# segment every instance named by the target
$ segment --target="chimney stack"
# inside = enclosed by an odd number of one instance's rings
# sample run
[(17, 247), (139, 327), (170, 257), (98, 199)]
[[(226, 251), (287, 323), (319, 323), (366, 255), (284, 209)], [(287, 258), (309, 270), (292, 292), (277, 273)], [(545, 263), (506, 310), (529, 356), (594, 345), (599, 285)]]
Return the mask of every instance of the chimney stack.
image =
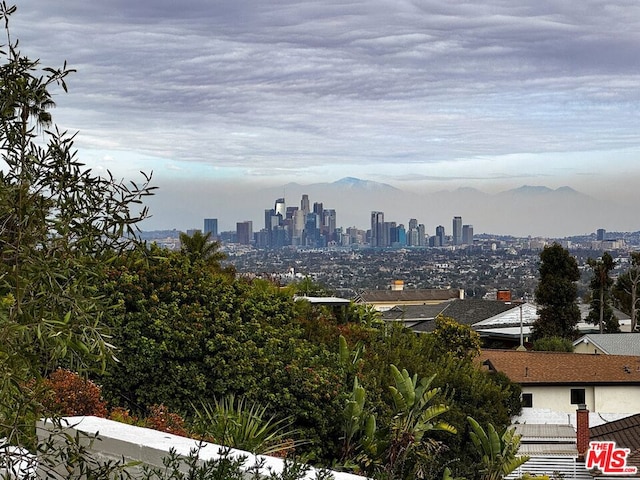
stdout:
[(576, 437), (578, 456), (578, 461), (584, 461), (589, 445), (590, 440), (589, 423), (589, 411), (585, 404), (579, 404), (578, 409), (576, 412), (576, 426), (577, 432)]

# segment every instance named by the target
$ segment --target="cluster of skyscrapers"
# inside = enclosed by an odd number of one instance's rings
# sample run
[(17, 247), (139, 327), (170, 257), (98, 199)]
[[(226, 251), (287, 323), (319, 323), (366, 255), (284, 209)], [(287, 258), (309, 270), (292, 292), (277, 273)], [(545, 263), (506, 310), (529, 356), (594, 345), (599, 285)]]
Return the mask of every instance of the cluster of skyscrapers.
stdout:
[[(366, 231), (352, 227), (344, 229), (336, 227), (336, 210), (324, 208), (323, 203), (315, 202), (312, 207), (307, 194), (301, 197), (300, 206), (286, 206), (284, 198), (277, 198), (272, 209), (266, 209), (264, 213), (264, 227), (257, 232), (253, 232), (253, 221), (237, 222), (234, 242), (245, 245), (253, 245), (259, 248), (278, 248), (291, 245), (296, 246), (318, 248), (330, 246), (369, 245), (373, 247), (435, 247), (473, 245), (473, 225), (462, 225), (462, 219), (459, 215), (453, 218), (452, 235), (447, 236), (442, 225), (437, 227), (433, 236), (428, 235), (424, 224), (419, 224), (416, 219), (410, 219), (406, 228), (404, 224), (385, 221), (384, 212), (372, 210), (370, 220), (370, 229)], [(204, 219), (204, 233), (211, 232), (213, 238), (218, 238), (217, 219)]]

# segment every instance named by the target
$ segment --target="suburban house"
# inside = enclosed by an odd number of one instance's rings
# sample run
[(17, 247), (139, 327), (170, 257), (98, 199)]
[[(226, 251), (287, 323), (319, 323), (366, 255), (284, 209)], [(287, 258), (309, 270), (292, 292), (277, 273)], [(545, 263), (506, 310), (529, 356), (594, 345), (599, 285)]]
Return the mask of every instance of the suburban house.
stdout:
[(633, 414), (640, 411), (640, 357), (619, 355), (589, 355), (559, 352), (517, 351), (511, 350), (483, 350), (478, 360), (490, 371), (503, 372), (514, 382), (521, 386), (523, 404), (525, 408), (547, 409), (555, 412), (574, 413), (578, 405), (584, 404), (592, 413)]
[(461, 324), (471, 326), (486, 319), (515, 308), (516, 304), (508, 302), (493, 300), (469, 299), (453, 299), (453, 300), (437, 304), (421, 305), (398, 305), (381, 313), (385, 321), (401, 322), (406, 326), (418, 332), (432, 332), (435, 328), (435, 319), (440, 315), (452, 318)]
[(629, 333), (619, 334), (619, 333), (605, 334), (593, 333), (584, 335), (573, 342), (575, 353), (614, 355), (633, 355), (640, 356), (640, 333)]
[(383, 311), (388, 310), (396, 306), (417, 305), (436, 305), (451, 301), (455, 299), (460, 299), (464, 298), (464, 290), (460, 289), (405, 289), (401, 283), (395, 283), (391, 289), (379, 290), (369, 290), (358, 293), (354, 300), (357, 303), (364, 303), (372, 306), (379, 311)]

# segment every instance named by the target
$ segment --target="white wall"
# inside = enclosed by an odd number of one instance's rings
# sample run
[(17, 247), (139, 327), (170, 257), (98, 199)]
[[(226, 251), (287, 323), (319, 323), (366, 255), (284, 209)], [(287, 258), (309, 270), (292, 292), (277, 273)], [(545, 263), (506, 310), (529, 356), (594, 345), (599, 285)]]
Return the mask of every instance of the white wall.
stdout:
[[(68, 433), (74, 436), (76, 432), (92, 435), (97, 434), (100, 440), (94, 443), (92, 450), (96, 457), (107, 460), (115, 460), (140, 461), (153, 466), (162, 466), (162, 459), (166, 457), (172, 447), (179, 454), (187, 456), (199, 443), (195, 440), (149, 429), (125, 424), (97, 417), (68, 417), (63, 420), (69, 425)], [(245, 464), (246, 468), (256, 466), (256, 460), (265, 461), (261, 471), (266, 477), (270, 471), (279, 472), (283, 471), (284, 461), (278, 458), (263, 456), (255, 456), (249, 453), (238, 450), (231, 450), (230, 455), (234, 457), (243, 456), (247, 457)], [(222, 447), (211, 443), (204, 443), (203, 447), (199, 452), (199, 458), (204, 461), (219, 458), (219, 453)], [(50, 422), (45, 423), (41, 422), (38, 425), (38, 434), (41, 439), (46, 439), (53, 426)], [(365, 477), (339, 472), (331, 472), (336, 480), (364, 480)], [(310, 479), (316, 478), (316, 471), (311, 468), (305, 478)]]
[(578, 386), (522, 386), (522, 392), (533, 394), (533, 409), (547, 409), (558, 412), (575, 413), (578, 406), (571, 403), (571, 388), (584, 388), (586, 405), (591, 412), (610, 413), (627, 413), (640, 411), (640, 386)]

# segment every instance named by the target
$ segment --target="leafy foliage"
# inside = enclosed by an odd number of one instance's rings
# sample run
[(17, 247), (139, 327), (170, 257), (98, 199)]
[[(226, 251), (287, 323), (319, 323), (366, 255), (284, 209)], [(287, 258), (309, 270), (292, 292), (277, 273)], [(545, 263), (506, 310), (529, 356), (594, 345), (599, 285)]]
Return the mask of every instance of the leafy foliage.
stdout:
[(536, 301), (539, 306), (538, 313), (539, 317), (533, 327), (533, 338), (539, 338), (547, 336), (557, 336), (572, 339), (577, 333), (576, 326), (580, 319), (580, 313), (576, 302), (577, 298), (577, 289), (576, 282), (580, 279), (580, 275), (576, 259), (557, 242), (550, 246), (545, 246), (540, 255), (541, 263), (539, 268), (540, 276), (539, 282), (535, 292)]
[(574, 352), (573, 342), (569, 339), (555, 336), (553, 337), (543, 337), (538, 339), (533, 342), (533, 350), (538, 351)]
[(3, 2), (0, 6), (0, 16), (5, 26), (6, 42), (1, 49), (5, 59), (0, 69), (0, 248), (2, 255), (0, 266), (0, 428), (0, 436), (5, 435), (14, 443), (25, 441), (24, 434), (30, 437), (36, 415), (42, 414), (39, 398), (41, 388), (25, 388), (35, 377), (37, 384), (47, 374), (64, 365), (77, 371), (104, 368), (113, 351), (103, 322), (111, 307), (97, 291), (103, 280), (104, 267), (117, 253), (132, 246), (136, 224), (147, 216), (147, 210), (140, 202), (153, 192), (149, 176), (143, 174), (142, 185), (115, 180), (110, 174), (104, 177), (95, 174), (78, 160), (74, 145), (74, 135), (55, 128), (50, 110), (54, 105), (52, 91), (56, 86), (67, 91), (66, 79), (73, 71), (65, 65), (58, 69), (45, 67), (23, 55), (9, 33), (9, 18), (17, 10)]
[(435, 340), (434, 344), (436, 348), (440, 350), (440, 355), (453, 355), (462, 358), (468, 357), (473, 358), (477, 357), (480, 352), (480, 335), (467, 325), (462, 325), (451, 318), (440, 315), (436, 319), (436, 328), (433, 333)]
[(640, 252), (631, 252), (630, 257), (630, 265), (626, 272), (618, 276), (612, 291), (612, 295), (617, 301), (622, 311), (630, 315), (631, 321), (631, 331), (636, 331), (638, 316), (638, 303), (640, 299), (638, 292), (638, 288), (640, 284)]
[(266, 407), (254, 402), (250, 403), (246, 402), (244, 398), (237, 398), (233, 395), (229, 395), (220, 400), (215, 399), (213, 403), (203, 401), (199, 406), (194, 407), (195, 412), (192, 429), (203, 438), (209, 438), (213, 441), (225, 446), (236, 448), (254, 453), (284, 456), (294, 451), (295, 447), (305, 442), (297, 439), (298, 433), (293, 426), (293, 417), (277, 419), (275, 415), (268, 415)]
[(471, 417), (467, 417), (471, 430), (469, 434), (481, 458), (481, 480), (500, 480), (511, 473), (528, 460), (529, 456), (517, 456), (520, 443), (520, 437), (515, 434), (515, 429), (511, 428), (507, 429), (500, 435), (490, 422), (486, 430), (475, 420)]
[(95, 383), (88, 379), (82, 377), (76, 373), (65, 369), (60, 368), (51, 374), (45, 381), (45, 387), (51, 388), (51, 395), (45, 398), (45, 405), (49, 411), (54, 412), (63, 416), (81, 416), (88, 415), (102, 417), (107, 417), (107, 411), (106, 403), (101, 397), (101, 389)]
[(614, 333), (620, 331), (617, 319), (615, 318), (611, 304), (611, 289), (613, 281), (609, 274), (615, 268), (615, 262), (612, 257), (608, 252), (604, 252), (600, 259), (595, 259), (589, 258), (587, 262), (593, 271), (593, 275), (590, 285), (592, 292), (589, 314), (587, 318), (588, 322), (599, 325), (600, 333)]

